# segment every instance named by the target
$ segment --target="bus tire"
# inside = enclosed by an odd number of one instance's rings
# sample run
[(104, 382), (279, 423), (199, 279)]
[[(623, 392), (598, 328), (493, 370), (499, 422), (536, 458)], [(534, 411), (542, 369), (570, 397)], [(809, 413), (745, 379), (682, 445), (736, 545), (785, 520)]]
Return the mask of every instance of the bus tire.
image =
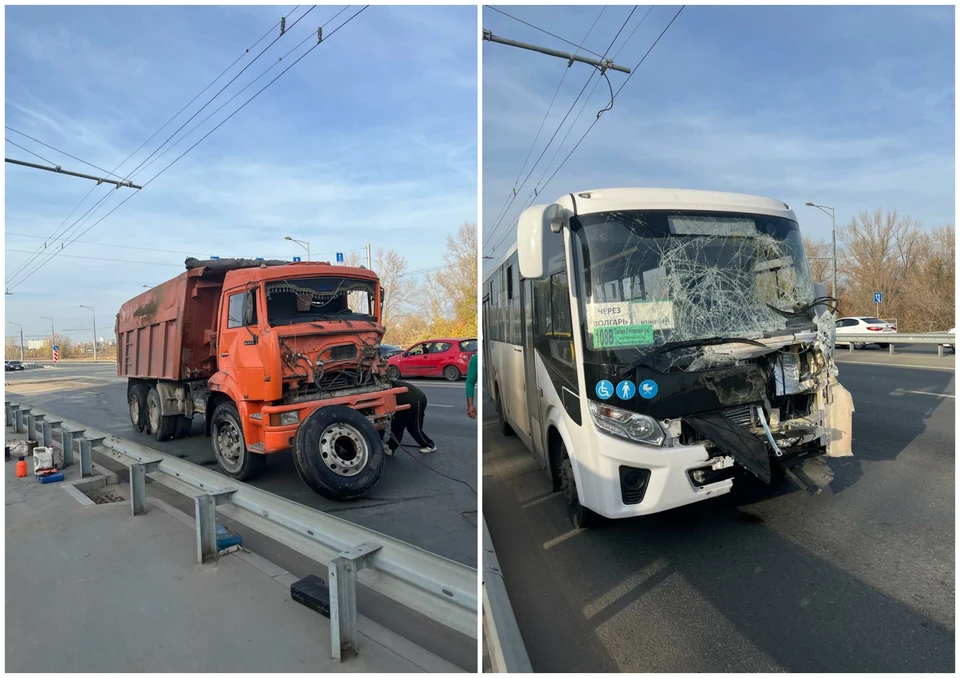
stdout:
[(145, 384), (135, 383), (130, 386), (128, 390), (128, 410), (132, 425), (134, 430), (139, 433), (144, 433), (147, 429), (148, 425), (146, 400), (147, 396), (148, 388)]
[(175, 430), (175, 418), (180, 415), (170, 416), (163, 416), (161, 413), (161, 399), (158, 391), (155, 386), (151, 386), (147, 392), (146, 403), (146, 411), (148, 422), (149, 430), (155, 440), (162, 441), (172, 438)]
[(401, 373), (398, 367), (394, 365), (390, 365), (387, 370), (387, 375), (389, 379), (394, 380), (401, 378)]
[(382, 439), (374, 426), (364, 415), (346, 406), (336, 405), (318, 409), (306, 418), (298, 428), (293, 448), (293, 456), (296, 470), (305, 483), (315, 492), (326, 498), (341, 501), (351, 500), (361, 496), (377, 485), (383, 470), (385, 457)]
[(569, 508), (571, 520), (576, 529), (586, 529), (597, 526), (599, 519), (598, 514), (580, 504), (575, 478), (572, 468), (572, 464), (564, 448), (560, 448), (563, 458), (560, 470), (563, 492)]
[(444, 368), (443, 372), (443, 376), (449, 381), (456, 381), (461, 378), (461, 374), (458, 368), (452, 365), (449, 365)]
[(495, 399), (500, 431), (502, 435), (507, 436), (515, 435), (515, 433), (505, 417), (500, 396), (499, 388), (497, 388)]
[(211, 418), (211, 441), (216, 460), (222, 472), (229, 477), (243, 481), (254, 478), (265, 469), (266, 459), (264, 455), (251, 452), (245, 441), (239, 413), (233, 402), (227, 401), (217, 406)]

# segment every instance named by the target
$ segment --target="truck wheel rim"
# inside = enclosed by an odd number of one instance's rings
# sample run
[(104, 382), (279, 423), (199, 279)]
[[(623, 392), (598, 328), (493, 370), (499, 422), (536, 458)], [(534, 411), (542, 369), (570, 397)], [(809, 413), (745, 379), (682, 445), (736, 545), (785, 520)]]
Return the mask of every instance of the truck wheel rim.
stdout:
[(131, 419), (134, 424), (138, 424), (140, 420), (139, 402), (135, 396), (131, 396), (129, 406), (129, 408)]
[(217, 431), (217, 447), (220, 458), (220, 462), (230, 471), (235, 471), (240, 467), (242, 459), (242, 438), (237, 428), (232, 422), (224, 421), (219, 424)]
[(366, 467), (369, 456), (369, 448), (365, 439), (359, 431), (349, 424), (339, 423), (328, 426), (320, 436), (319, 447), (320, 455), (323, 462), (330, 470), (339, 475), (348, 477), (357, 475)]
[(153, 432), (159, 430), (160, 418), (160, 409), (158, 404), (154, 402), (148, 402), (148, 409), (149, 421)]

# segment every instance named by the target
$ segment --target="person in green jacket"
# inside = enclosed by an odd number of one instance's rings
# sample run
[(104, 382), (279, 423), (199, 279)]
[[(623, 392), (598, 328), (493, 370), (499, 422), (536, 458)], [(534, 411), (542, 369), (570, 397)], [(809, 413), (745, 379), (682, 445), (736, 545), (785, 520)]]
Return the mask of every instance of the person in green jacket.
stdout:
[(469, 361), (466, 382), (467, 414), (472, 419), (476, 419), (477, 415), (477, 410), (474, 402), (476, 394), (476, 389), (478, 373), (477, 364), (477, 354), (474, 354)]

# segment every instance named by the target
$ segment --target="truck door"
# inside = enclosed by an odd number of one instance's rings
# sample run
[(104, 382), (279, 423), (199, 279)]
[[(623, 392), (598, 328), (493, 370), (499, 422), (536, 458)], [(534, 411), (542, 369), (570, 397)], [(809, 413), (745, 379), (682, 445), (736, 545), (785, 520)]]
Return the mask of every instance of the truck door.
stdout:
[(238, 290), (227, 294), (221, 309), (220, 331), (218, 335), (218, 359), (219, 369), (234, 378), (240, 387), (239, 397), (244, 400), (263, 400), (265, 392), (265, 370), (259, 346), (260, 336), (259, 317), (262, 306), (259, 302), (257, 288), (248, 291)]

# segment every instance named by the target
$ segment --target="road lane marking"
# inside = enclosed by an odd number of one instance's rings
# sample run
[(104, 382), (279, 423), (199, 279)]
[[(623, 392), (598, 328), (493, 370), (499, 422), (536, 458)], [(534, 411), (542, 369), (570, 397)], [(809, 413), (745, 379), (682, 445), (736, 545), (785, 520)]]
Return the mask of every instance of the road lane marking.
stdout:
[(953, 398), (957, 397), (953, 394), (938, 393), (932, 392), (901, 389), (897, 389), (892, 392), (895, 393), (901, 393), (914, 394), (927, 395), (939, 397), (944, 398)]
[(562, 497), (562, 493), (558, 492), (551, 492), (551, 493), (523, 504), (521, 507), (523, 509), (527, 509), (545, 502), (558, 497)]
[(568, 532), (544, 543), (542, 547), (545, 551), (556, 546), (583, 531), (583, 530), (575, 528)]
[(428, 403), (428, 407), (436, 407), (451, 408), (455, 407), (452, 405), (448, 405), (438, 404)]
[(898, 364), (888, 363), (880, 363), (860, 361), (850, 361), (836, 360), (837, 364), (846, 365), (857, 365), (878, 366), (925, 370), (952, 372), (956, 371), (954, 367), (936, 367)]

